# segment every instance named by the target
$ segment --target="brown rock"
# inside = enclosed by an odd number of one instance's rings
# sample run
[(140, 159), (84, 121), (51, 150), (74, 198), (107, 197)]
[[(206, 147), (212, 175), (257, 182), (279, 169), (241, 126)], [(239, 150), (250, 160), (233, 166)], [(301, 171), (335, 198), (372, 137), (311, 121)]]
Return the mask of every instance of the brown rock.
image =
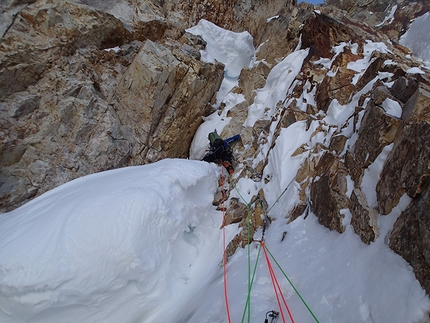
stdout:
[(410, 99), (413, 94), (415, 94), (418, 88), (419, 82), (415, 79), (408, 79), (402, 76), (398, 78), (390, 89), (391, 94), (396, 98), (402, 102), (405, 103)]
[(394, 148), (389, 155), (381, 173), (380, 179), (377, 185), (377, 198), (381, 214), (386, 214), (390, 213), (393, 207), (396, 206), (401, 196), (406, 192), (411, 198), (421, 194), (429, 183), (430, 177), (430, 148), (428, 144), (430, 141), (430, 123), (424, 122), (404, 126), (402, 133), (396, 140)]
[(386, 214), (390, 213), (393, 207), (396, 206), (400, 198), (405, 192), (411, 197), (415, 197), (421, 194), (425, 190), (429, 183), (430, 177), (430, 148), (428, 144), (430, 141), (430, 121), (429, 117), (430, 95), (426, 90), (419, 88), (407, 103), (404, 110), (405, 123), (400, 130), (395, 140), (393, 149), (388, 156), (377, 185), (377, 197), (381, 214)]
[(391, 233), (389, 246), (393, 250), (407, 261), (412, 267), (417, 278), (428, 294), (430, 294), (430, 220), (429, 214), (430, 206), (430, 185), (426, 190), (410, 204), (408, 208), (399, 216), (394, 225)]
[(376, 210), (370, 207), (367, 202), (366, 198), (360, 188), (355, 188), (351, 194), (350, 203), (350, 209), (352, 216), (351, 220), (351, 224), (356, 234), (360, 236), (361, 239), (364, 243), (369, 244), (377, 239), (379, 235), (379, 229), (377, 225), (378, 214)]
[[(401, 118), (407, 123), (426, 121), (430, 122), (430, 88), (421, 84), (417, 89), (413, 95), (409, 98), (405, 105), (403, 109)], [(416, 88), (414, 81), (409, 87)], [(405, 91), (409, 90), (407, 88)]]
[(70, 55), (77, 49), (91, 45), (103, 48), (113, 47), (125, 43), (127, 39), (131, 39), (130, 33), (119, 20), (110, 15), (76, 3), (61, 0), (47, 6), (37, 2), (22, 9), (17, 15), (0, 42), (0, 62), (2, 62), (0, 69), (0, 100), (5, 98), (14, 92), (27, 90), (28, 86), (35, 84), (51, 66), (56, 64), (53, 55)]
[(221, 138), (228, 138), (242, 132), (243, 125), (248, 115), (248, 103), (245, 101), (239, 103), (229, 110), (226, 117), (232, 118), (229, 123), (223, 130), (221, 134)]
[(280, 123), (280, 127), (283, 128), (287, 128), (292, 124), (298, 121), (302, 121), (307, 119), (309, 116), (309, 114), (298, 109), (292, 105), (290, 105), (290, 106), (286, 108), (281, 116)]
[(359, 57), (351, 53), (349, 49), (345, 47), (345, 50), (337, 56), (332, 65), (332, 70), (336, 71), (336, 76), (326, 76), (318, 87), (316, 94), (316, 101), (319, 103), (318, 108), (323, 111), (326, 112), (332, 100), (336, 99), (342, 106), (348, 103), (351, 97), (355, 92), (355, 87), (352, 83), (352, 78), (356, 75), (354, 71), (347, 68), (349, 62), (357, 60)]
[(354, 42), (361, 43), (361, 40), (356, 37), (352, 29), (333, 18), (323, 14), (318, 14), (313, 17), (309, 18), (305, 23), (302, 30), (302, 48), (310, 48), (309, 58), (313, 56), (317, 58), (323, 57), (326, 58), (332, 58), (333, 56), (332, 49), (333, 45), (336, 45), (342, 42)]
[(377, 86), (373, 91), (371, 97), (373, 101), (373, 104), (377, 106), (381, 106), (386, 99), (389, 98), (395, 100), (395, 99), (391, 94), (389, 90), (384, 86)]
[[(247, 244), (253, 241), (255, 232), (259, 229), (263, 227), (266, 221), (266, 230), (270, 223), (270, 218), (266, 217), (267, 213), (267, 203), (264, 196), (264, 192), (261, 188), (257, 196), (254, 196), (249, 203), (246, 207), (246, 213), (241, 216), (242, 219), (238, 226), (241, 230), (231, 241), (228, 245), (226, 249), (227, 255), (228, 257), (232, 255), (238, 247), (244, 248)], [(240, 210), (243, 210), (243, 207), (240, 207)]]
[(246, 204), (245, 204), (237, 198), (231, 198), (229, 204), (229, 206), (225, 213), (225, 225), (227, 225), (240, 222), (247, 217), (248, 213), (248, 208)]
[[(347, 165), (350, 171), (352, 178), (356, 184), (361, 183), (361, 179), (364, 173), (364, 169), (371, 165), (382, 151), (384, 147), (392, 143), (399, 127), (401, 123), (401, 120), (395, 117), (389, 115), (380, 107), (375, 104), (385, 100), (386, 96), (391, 96), (390, 93), (380, 88), (376, 90), (372, 100), (369, 102), (364, 114), (358, 134), (358, 138), (355, 145), (352, 157), (354, 161), (348, 160)], [(385, 95), (380, 95), (377, 93), (382, 93)]]
[(312, 11), (313, 5), (303, 2), (297, 5), (290, 1), (295, 6), (287, 5), (281, 7), (275, 14), (277, 15), (267, 16), (265, 18), (276, 16), (268, 22), (262, 21), (264, 28), (255, 28), (254, 26), (255, 31), (250, 31), (254, 38), (254, 43), (259, 46), (255, 57), (259, 60), (263, 60), (272, 66), (274, 65), (289, 54), (294, 51), (298, 44), (298, 40), (296, 36), (300, 33), (302, 23), (308, 18), (315, 16)]
[(361, 90), (372, 80), (381, 72), (384, 71), (384, 62), (389, 59), (392, 58), (387, 54), (386, 54), (378, 52), (374, 52), (372, 55), (372, 60), (369, 66), (363, 74), (359, 79), (356, 85), (357, 92)]
[(328, 228), (342, 233), (345, 229), (342, 222), (343, 220), (343, 216), (340, 212), (340, 210), (348, 206), (348, 199), (346, 195), (347, 188), (346, 183), (346, 171), (345, 166), (341, 162), (339, 157), (329, 152), (325, 152), (315, 167), (316, 173), (314, 178), (310, 186), (311, 209), (318, 218), (319, 222)]
[[(430, 5), (428, 1), (424, 0), (413, 1), (405, 0), (401, 1), (389, 2), (382, 0), (373, 0), (375, 1), (363, 0), (358, 1), (352, 0), (325, 0), (326, 7), (335, 7), (340, 8), (345, 20), (349, 19), (353, 24), (369, 26), (369, 31), (373, 30), (373, 33), (380, 31), (387, 35), (389, 39), (397, 41), (412, 21), (430, 10)], [(395, 4), (397, 7), (391, 20), (387, 18)]]
[[(157, 160), (167, 157), (187, 157), (191, 140), (204, 115), (210, 112), (209, 104), (222, 80), (224, 66), (201, 63), (181, 49), (185, 46), (171, 41), (171, 49), (149, 42), (139, 51), (142, 44), (138, 42), (128, 45), (116, 53), (86, 49), (69, 56), (56, 60), (56, 67), (52, 69), (27, 91), (12, 95), (0, 105), (0, 115), (2, 156), (8, 156), (0, 160), (2, 182), (0, 193), (0, 210), (5, 211), (13, 209), (27, 200), (72, 179), (98, 171)], [(134, 61), (131, 67), (126, 67)]]
[(345, 147), (345, 145), (348, 139), (346, 136), (342, 135), (336, 135), (331, 138), (331, 139), (329, 147), (329, 150), (334, 151), (339, 154), (342, 153)]
[[(288, 222), (291, 222), (295, 220), (300, 216), (306, 211), (307, 214), (309, 209), (307, 204), (300, 201), (299, 203), (295, 205), (293, 209), (290, 213), (289, 215)], [(306, 218), (306, 215), (305, 216)]]
[(270, 71), (270, 67), (264, 62), (260, 62), (258, 65), (252, 68), (243, 68), (240, 74), (238, 82), (239, 82), (239, 87), (243, 90), (242, 94), (245, 96), (245, 100), (248, 102), (248, 106), (252, 102), (255, 96), (255, 90), (259, 88), (263, 88), (266, 82), (267, 77)]

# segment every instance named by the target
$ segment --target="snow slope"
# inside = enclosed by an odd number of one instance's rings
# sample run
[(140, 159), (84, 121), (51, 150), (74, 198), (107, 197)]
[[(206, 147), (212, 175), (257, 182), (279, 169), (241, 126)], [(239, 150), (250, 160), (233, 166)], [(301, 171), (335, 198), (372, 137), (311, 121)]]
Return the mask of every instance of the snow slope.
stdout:
[[(197, 322), (226, 322), (221, 261), (222, 257), (221, 214), (211, 205), (220, 170), (213, 165), (198, 161), (182, 160), (164, 160), (154, 164), (109, 171), (80, 178), (55, 189), (14, 211), (0, 215), (0, 322), (7, 322)], [(391, 216), (382, 225), (381, 238), (369, 246), (363, 244), (350, 227), (341, 235), (323, 228), (312, 214), (288, 224), (279, 208), (271, 214), (275, 219), (266, 234), (267, 247), (287, 274), (320, 322), (416, 322), (430, 306), (429, 300), (415, 278), (409, 265), (385, 245), (385, 237), (392, 224)], [(242, 320), (247, 294), (247, 250), (240, 248), (229, 261), (227, 268), (227, 285), (232, 323)], [(266, 311), (277, 310), (276, 300), (265, 261), (261, 253), (251, 294), (250, 318), (252, 322), (263, 322)], [(315, 322), (313, 318), (280, 271), (276, 270), (284, 294), (296, 320), (300, 322)], [(287, 144), (271, 155), (269, 168), (281, 163), (280, 159), (292, 147)], [(249, 250), (253, 267), (257, 257), (258, 245), (253, 244)], [(284, 132), (280, 140), (288, 142), (292, 133)], [(227, 240), (235, 233), (234, 225), (227, 233)], [(279, 179), (288, 181), (288, 171)], [(240, 188), (245, 194), (246, 184), (241, 183)], [(286, 206), (288, 198), (281, 203)]]
[[(82, 322), (209, 323), (228, 322), (224, 292), (222, 257), (223, 252), (222, 215), (212, 204), (221, 169), (214, 165), (194, 160), (167, 159), (150, 165), (124, 168), (83, 177), (48, 192), (14, 211), (0, 215), (0, 322), (27, 323)], [(386, 246), (389, 232), (396, 218), (409, 202), (406, 196), (392, 212), (379, 220), (380, 237), (369, 246), (362, 243), (349, 224), (350, 214), (345, 213), (346, 232), (340, 235), (320, 225), (312, 212), (288, 224), (286, 216), (297, 198), (297, 183), (292, 181), (305, 155), (291, 157), (291, 153), (304, 143), (310, 147), (330, 139), (332, 132), (328, 123), (343, 125), (347, 117), (341, 113), (339, 106), (333, 105), (322, 121), (327, 123), (325, 134), (312, 135), (318, 125), (315, 121), (307, 128), (304, 122), (297, 122), (281, 131), (274, 149), (268, 150), (271, 140), (261, 147), (261, 158), (268, 156), (264, 176), (271, 179), (267, 185), (244, 178), (238, 181), (232, 195), (248, 201), (260, 188), (264, 189), (273, 221), (266, 233), (266, 246), (284, 272), (272, 261), (275, 273), (296, 322), (305, 323), (318, 321), (332, 323), (402, 323), (425, 322), (426, 313), (430, 308), (430, 300), (416, 279), (410, 266)], [(226, 281), (229, 312), (232, 322), (263, 322), (267, 311), (279, 311), (267, 264), (257, 242), (248, 248), (240, 249), (228, 260)], [(276, 102), (280, 97), (280, 92), (289, 90), (295, 66), (300, 64), (306, 51), (296, 51), (281, 61), (269, 76), (270, 82), (257, 94), (262, 102)], [(197, 133), (189, 154), (196, 156), (207, 147), (207, 131), (229, 124), (225, 112), (244, 97), (225, 91), (217, 98), (227, 105), (221, 114), (216, 113), (207, 118)], [(228, 44), (224, 44), (218, 27), (206, 25), (205, 41), (218, 42), (223, 52), (206, 52), (208, 60), (218, 57), (225, 64), (233, 64), (226, 48), (232, 43), (243, 44), (244, 57), (253, 56), (243, 34), (229, 34)], [(372, 189), (390, 147), (389, 145), (364, 176), (363, 189), (371, 202), (374, 198)], [(256, 268), (250, 296), (250, 306), (245, 310), (250, 276), (248, 264)], [(257, 103), (250, 107), (251, 115), (247, 122), (252, 124), (257, 116), (264, 118)], [(298, 102), (313, 102), (313, 91), (304, 91)], [(342, 130), (349, 138), (348, 146), (355, 142), (351, 127), (346, 125)], [(227, 228), (226, 242), (237, 232), (237, 227), (232, 225)], [(398, 108), (388, 101), (383, 108), (396, 115)], [(285, 272), (313, 314), (307, 308), (285, 277)], [(370, 44), (368, 56), (375, 50), (384, 50), (381, 44)], [(351, 104), (343, 107), (342, 111), (352, 111), (357, 99), (353, 98)], [(224, 90), (236, 81), (229, 75)], [(343, 44), (338, 50), (346, 46), (354, 48), (355, 44)], [(233, 56), (240, 56), (240, 45)], [(261, 238), (262, 231), (256, 233), (255, 238)], [(360, 64), (368, 64), (365, 58)], [(357, 67), (357, 72), (366, 67)]]
[[(206, 275), (211, 275), (217, 268), (222, 252), (219, 226), (221, 222), (220, 214), (214, 210), (211, 204), (217, 185), (217, 170), (207, 163), (182, 160), (165, 160), (153, 165), (120, 169), (87, 176), (70, 182), (47, 193), (14, 211), (1, 215), (0, 222), (1, 247), (0, 252), (0, 322), (120, 322), (145, 321), (160, 310), (164, 313), (170, 312), (162, 307), (165, 303), (186, 301), (188, 291), (194, 292)], [(172, 317), (178, 314), (171, 308)]]
[(400, 39), (400, 44), (409, 48), (412, 50), (414, 56), (426, 62), (430, 67), (430, 33), (428, 32), (430, 29), (430, 13), (426, 12), (423, 16), (417, 18), (411, 23), (410, 27), (406, 32)]

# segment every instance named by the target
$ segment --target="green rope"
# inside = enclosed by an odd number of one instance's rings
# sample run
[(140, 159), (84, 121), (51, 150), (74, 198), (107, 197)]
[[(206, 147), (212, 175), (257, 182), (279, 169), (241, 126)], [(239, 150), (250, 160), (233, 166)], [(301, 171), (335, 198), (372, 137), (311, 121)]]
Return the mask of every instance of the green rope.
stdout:
[(295, 179), (294, 176), (293, 178), (286, 187), (277, 199), (273, 204), (267, 211), (268, 214), (270, 211), (280, 199), (283, 195), (288, 189)]
[[(250, 274), (250, 238), (250, 208), (252, 204), (248, 203), (243, 197), (232, 180), (230, 175), (229, 177), (231, 184), (238, 194), (240, 198), (244, 201), (247, 206), (248, 210), (247, 225), (248, 223), (248, 294), (246, 303), (242, 319), (242, 323), (244, 319), (247, 308), (248, 310), (248, 323), (250, 322), (250, 295), (252, 286), (255, 276), (258, 260), (260, 254), (261, 248), (261, 243), (259, 249), (256, 263), (254, 269), (253, 275), (251, 281)], [(298, 291), (292, 282), (283, 270), (266, 245), (266, 249), (271, 257), (274, 261), (287, 280), (301, 300), (309, 312), (317, 323), (319, 323), (317, 318), (303, 298)], [(288, 189), (295, 179), (293, 178), (277, 199), (273, 204), (266, 212), (266, 216), (279, 200)]]
[(241, 194), (237, 188), (231, 177), (231, 175), (228, 175), (228, 179), (230, 180), (230, 183), (238, 194), (239, 196), (247, 206), (249, 209), (250, 207), (250, 202), (249, 204)]
[(250, 217), (251, 205), (252, 204), (247, 202), (239, 191), (236, 186), (232, 180), (232, 176), (228, 175), (228, 179), (229, 179), (231, 184), (240, 197), (243, 201), (246, 204), (248, 213), (247, 216), (247, 244), (248, 272), (248, 290), (247, 303), (244, 312), (244, 316), (247, 308), (248, 310), (248, 323), (250, 323), (250, 295), (252, 286), (251, 277), (251, 273), (250, 252), (250, 244), (251, 240), (250, 233), (250, 225), (251, 221)]
[(292, 287), (303, 303), (306, 307), (317, 323), (319, 323), (319, 322), (315, 315), (310, 308), (298, 291), (293, 284), (281, 267), (270, 251), (268, 249), (266, 245), (265, 247), (266, 249), (280, 270), (288, 281)]
[[(244, 321), (247, 309), (248, 308), (250, 308), (250, 295), (252, 287), (255, 277), (258, 261), (260, 256), (261, 248), (261, 243), (260, 245), (257, 256), (256, 262), (254, 268), (252, 277), (251, 281), (251, 285), (249, 289), (248, 290), (248, 294), (246, 304), (244, 309), (242, 318), (241, 322), (243, 323)], [(248, 311), (248, 321), (250, 316)]]

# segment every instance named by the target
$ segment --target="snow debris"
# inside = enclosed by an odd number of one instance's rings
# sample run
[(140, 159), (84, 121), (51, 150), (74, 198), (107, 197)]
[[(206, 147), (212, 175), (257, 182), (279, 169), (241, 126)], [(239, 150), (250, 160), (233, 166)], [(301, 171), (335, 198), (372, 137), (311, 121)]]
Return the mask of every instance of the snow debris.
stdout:
[(384, 101), (382, 104), (382, 108), (384, 109), (386, 113), (395, 117), (400, 118), (402, 113), (402, 108), (400, 104), (396, 101), (392, 99), (388, 98), (384, 100)]
[(419, 68), (417, 67), (413, 67), (409, 69), (405, 72), (408, 74), (424, 74), (426, 73)]

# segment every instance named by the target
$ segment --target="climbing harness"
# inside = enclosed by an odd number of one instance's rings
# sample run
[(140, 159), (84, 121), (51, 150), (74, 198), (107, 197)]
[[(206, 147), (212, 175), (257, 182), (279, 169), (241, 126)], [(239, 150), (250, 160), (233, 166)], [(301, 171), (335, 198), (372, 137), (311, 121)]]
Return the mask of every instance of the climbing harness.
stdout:
[(220, 160), (220, 162), (226, 169), (230, 175), (233, 175), (234, 171), (234, 170), (230, 162), (226, 161)]

